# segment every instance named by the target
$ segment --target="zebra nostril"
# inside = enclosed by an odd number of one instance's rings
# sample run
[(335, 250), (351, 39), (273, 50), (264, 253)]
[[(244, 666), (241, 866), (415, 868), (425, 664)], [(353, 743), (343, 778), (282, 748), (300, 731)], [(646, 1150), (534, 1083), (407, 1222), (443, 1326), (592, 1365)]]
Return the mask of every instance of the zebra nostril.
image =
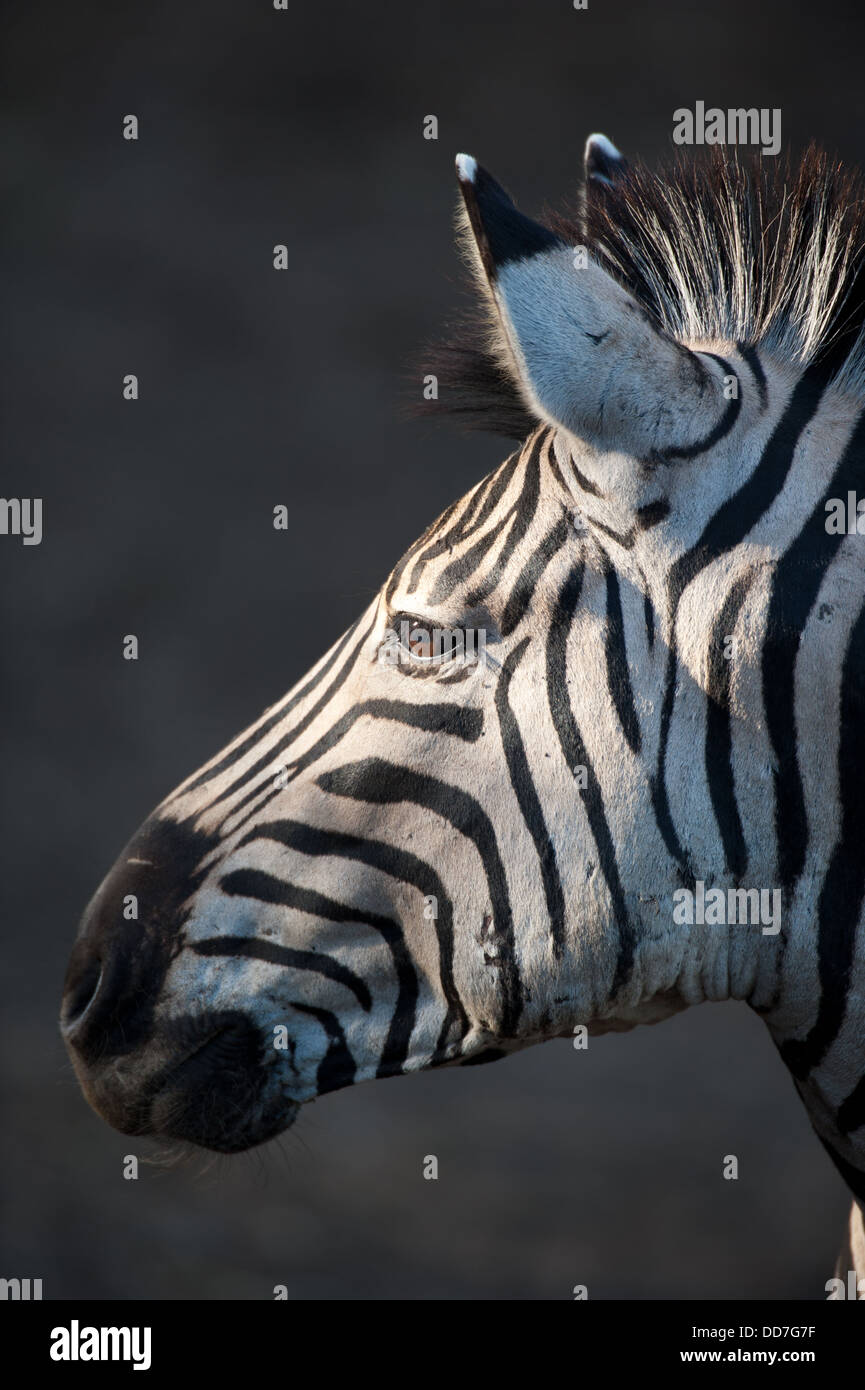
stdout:
[(100, 957), (92, 956), (82, 967), (80, 971), (68, 982), (61, 1013), (61, 1024), (64, 1030), (69, 1032), (82, 1020), (99, 991), (103, 973), (103, 964)]

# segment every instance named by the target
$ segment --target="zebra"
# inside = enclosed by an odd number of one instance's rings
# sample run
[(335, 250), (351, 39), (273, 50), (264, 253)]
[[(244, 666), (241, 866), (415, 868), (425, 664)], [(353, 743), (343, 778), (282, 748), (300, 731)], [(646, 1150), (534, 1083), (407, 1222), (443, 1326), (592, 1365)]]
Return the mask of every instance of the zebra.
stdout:
[(865, 481), (865, 211), (860, 178), (812, 146), (798, 162), (745, 157), (727, 149), (650, 170), (597, 134), (586, 142), (584, 186), (574, 212), (534, 222), (472, 156), (457, 157), (462, 240), (477, 287), (483, 321), (441, 348), (434, 408), (517, 441), (507, 459), (441, 515), (405, 553), (365, 612), (290, 692), (161, 803), (132, 838), (86, 908), (68, 966), (60, 1028), (86, 1099), (114, 1128), (235, 1154), (287, 1130), (306, 1102), (354, 1083), (436, 1067), (488, 1063), (543, 1040), (632, 1029), (706, 1000), (743, 999), (763, 1018), (823, 1143), (855, 1200), (837, 1274), (865, 1292), (865, 853), (865, 574), (858, 525), (832, 527), (830, 510)]

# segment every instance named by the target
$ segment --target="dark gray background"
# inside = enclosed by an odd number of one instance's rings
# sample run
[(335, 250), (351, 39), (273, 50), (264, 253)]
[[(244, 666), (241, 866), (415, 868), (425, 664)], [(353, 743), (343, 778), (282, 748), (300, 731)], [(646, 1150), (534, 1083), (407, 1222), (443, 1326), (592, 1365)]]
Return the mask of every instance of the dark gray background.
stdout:
[[(399, 412), (408, 364), (458, 303), (461, 274), (452, 246), (455, 150), (475, 152), (532, 212), (573, 197), (585, 135), (596, 128), (649, 159), (669, 148), (674, 108), (695, 103), (781, 107), (785, 149), (815, 137), (848, 160), (862, 159), (862, 9), (837, 3), (591, 3), (582, 13), (563, 0), (292, 4), (281, 14), (267, 0), (44, 5), (30, 0), (7, 7), (8, 94), (3, 155), (7, 200), (4, 495), (44, 497), (45, 540), (38, 548), (0, 537), (4, 721), (3, 1116), (0, 1275), (43, 1278), (45, 1297), (267, 1298), (279, 1282), (296, 1298), (565, 1298), (581, 1282), (593, 1297), (823, 1297), (848, 1202), (760, 1022), (740, 1005), (704, 1007), (657, 1028), (594, 1041), (587, 1054), (555, 1042), (499, 1065), (359, 1087), (317, 1103), (281, 1143), (208, 1169), (143, 1167), (138, 1183), (121, 1180), (122, 1155), (144, 1148), (106, 1128), (81, 1100), (55, 1030), (64, 967), (80, 910), (131, 831), (160, 798), (282, 693), (359, 613), (406, 545), (449, 502), (506, 454), (506, 443), (406, 420)], [(274, 532), (270, 514), (278, 501), (290, 506), (291, 530)], [(122, 402), (121, 377), (138, 373), (142, 399)], [(740, 1181), (721, 1180), (722, 1155), (739, 1155)], [(139, 635), (140, 661), (121, 660), (121, 637)], [(291, 270), (271, 270), (275, 242), (289, 245)], [(141, 119), (138, 143), (120, 138), (124, 113)], [(438, 1154), (440, 1181), (422, 1181), (421, 1158)], [(421, 138), (425, 114), (439, 116), (439, 142)]]

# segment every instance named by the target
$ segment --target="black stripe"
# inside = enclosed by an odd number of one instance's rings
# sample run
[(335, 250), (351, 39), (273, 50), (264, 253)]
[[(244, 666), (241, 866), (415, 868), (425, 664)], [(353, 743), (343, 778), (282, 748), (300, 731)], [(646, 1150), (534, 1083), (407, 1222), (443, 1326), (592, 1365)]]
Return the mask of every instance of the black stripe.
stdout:
[(721, 365), (727, 375), (733, 376), (737, 382), (736, 396), (729, 400), (722, 416), (718, 422), (705, 437), (688, 445), (670, 447), (657, 451), (657, 457), (666, 462), (676, 459), (692, 459), (712, 448), (732, 431), (737, 421), (741, 407), (741, 393), (738, 387), (739, 378), (727, 361), (713, 353), (701, 353), (700, 355), (710, 357)]
[(730, 711), (731, 661), (725, 658), (723, 650), (724, 639), (733, 633), (742, 605), (754, 579), (755, 571), (751, 570), (733, 584), (715, 621), (709, 640), (706, 719), (704, 753), (707, 781), (716, 821), (723, 844), (727, 871), (738, 883), (747, 869), (748, 853), (736, 798), (732, 756), (732, 733)]
[[(468, 742), (477, 741), (483, 730), (483, 715), (481, 711), (467, 709), (455, 704), (431, 703), (415, 705), (395, 700), (376, 699), (363, 702), (350, 709), (302, 755), (290, 763), (280, 786), (272, 785), (269, 794), (262, 798), (263, 783), (256, 784), (231, 808), (232, 834), (244, 821), (235, 819), (245, 807), (254, 802), (256, 812), (262, 811), (293, 780), (336, 746), (362, 717), (391, 721), (426, 732), (456, 737)], [(460, 675), (470, 675), (470, 668), (466, 668)]]
[(674, 827), (666, 787), (666, 760), (670, 727), (675, 700), (678, 666), (675, 627), (679, 604), (684, 590), (704, 568), (739, 545), (783, 491), (801, 435), (818, 409), (826, 383), (825, 375), (820, 368), (811, 366), (801, 375), (752, 475), (712, 516), (695, 545), (673, 564), (668, 579), (669, 624), (670, 638), (662, 709), (656, 770), (651, 786), (653, 805), (658, 826), (669, 852), (678, 862), (685, 886), (693, 890), (695, 876)]
[(343, 858), (362, 863), (416, 889), (423, 896), (435, 896), (438, 904), (438, 916), (432, 924), (439, 946), (439, 974), (446, 1005), (445, 1016), (432, 1066), (450, 1059), (447, 1050), (450, 1031), (456, 1024), (460, 1041), (471, 1028), (453, 977), (453, 911), (451, 902), (441, 878), (427, 863), (415, 855), (382, 842), (306, 825), (300, 822), (285, 819), (256, 825), (240, 843), (245, 845), (258, 839), (271, 839), (304, 855)]
[(767, 380), (757, 351), (752, 347), (739, 343), (737, 347), (740, 355), (747, 364), (751, 372), (758, 390), (761, 406), (761, 410), (765, 410), (768, 404), (768, 389)]
[(328, 1051), (318, 1067), (316, 1087), (319, 1096), (353, 1084), (356, 1073), (356, 1065), (348, 1047), (343, 1030), (336, 1017), (331, 1011), (290, 1000), (292, 1008), (316, 1018), (328, 1037), (329, 1042)]
[[(469, 518), (465, 518), (454, 538), (461, 541), (476, 533), (492, 515), (504, 496), (513, 478), (522, 459), (530, 450), (531, 441), (527, 441), (523, 448), (512, 453), (492, 475), (482, 506), (470, 528), (466, 524)], [(547, 427), (541, 427), (540, 434)]]
[(409, 548), (394, 567), (385, 584), (382, 597), (385, 609), (390, 610), (395, 593), (398, 588), (404, 574), (419, 545), (428, 539), (428, 533), (425, 532), (423, 536)]
[(546, 658), (547, 694), (551, 715), (566, 764), (571, 772), (579, 765), (586, 766), (587, 786), (580, 794), (599, 857), (600, 867), (610, 895), (619, 935), (618, 957), (610, 992), (614, 996), (629, 978), (633, 963), (635, 944), (634, 932), (625, 903), (612, 837), (606, 819), (601, 791), (573, 712), (567, 691), (567, 643), (573, 618), (577, 610), (582, 589), (584, 566), (580, 561), (568, 575), (560, 592), (556, 612), (548, 633)]
[[(490, 477), (490, 485), (486, 491), (486, 496), (474, 523), (469, 526), (471, 507), (467, 515), (461, 515), (450, 529), (422, 552), (415, 561), (406, 590), (407, 595), (415, 593), (424, 569), (429, 562), (447, 553), (457, 544), (468, 539), (479, 531), (497, 507), (507, 490), (522, 455), (520, 451), (515, 451)], [(412, 557), (425, 537), (408, 551), (408, 558)]]
[(626, 533), (619, 532), (594, 517), (585, 514), (585, 519), (588, 525), (597, 530), (627, 550), (631, 550), (634, 546), (637, 534), (637, 528), (633, 525)]
[(514, 927), (505, 872), (492, 823), (478, 800), (458, 787), (383, 759), (372, 757), (341, 766), (316, 778), (317, 786), (328, 793), (367, 803), (390, 806), (405, 803), (421, 807), (439, 816), (474, 844), (482, 863), (490, 895), (499, 956), (502, 997), (502, 1017), (498, 1032), (505, 1037), (516, 1036), (523, 1000), (522, 988), (515, 957)]
[(427, 733), (458, 738), (465, 742), (475, 743), (482, 735), (484, 719), (482, 711), (465, 708), (459, 705), (440, 703), (410, 704), (404, 701), (389, 699), (375, 699), (362, 702), (347, 712), (305, 753), (291, 764), (289, 781), (293, 779), (336, 745), (362, 717), (389, 721)]
[(844, 1101), (838, 1111), (838, 1122), (841, 1132), (846, 1135), (865, 1125), (865, 1075), (863, 1075), (848, 1097)]
[(819, 1064), (841, 1028), (846, 1008), (855, 951), (857, 927), (865, 895), (865, 794), (862, 783), (862, 772), (865, 767), (865, 605), (855, 623), (842, 668), (838, 768), (841, 821), (840, 834), (823, 883), (818, 906), (817, 956), (821, 995), (817, 1019), (805, 1039), (791, 1039), (782, 1046), (782, 1056), (794, 1075), (801, 1078)]
[(605, 495), (598, 486), (580, 470), (573, 457), (569, 457), (569, 463), (574, 475), (575, 480), (582, 491), (592, 496), (603, 498)]
[[(250, 767), (246, 769), (209, 804), (211, 808), (227, 801), (241, 789), (247, 787), (264, 772), (268, 772), (277, 764), (279, 755), (305, 732), (342, 687), (351, 673), (375, 624), (375, 616), (364, 630), (342, 667), (324, 692), (298, 723), (282, 734), (275, 744), (268, 748)], [(253, 790), (252, 795), (256, 795), (262, 788)], [(246, 796), (241, 804), (245, 804), (250, 796)]]
[(477, 571), (481, 562), (494, 547), (498, 539), (512, 524), (517, 514), (517, 503), (514, 503), (496, 522), (493, 526), (476, 540), (473, 545), (452, 561), (443, 569), (434, 583), (428, 600), (432, 604), (443, 602), (450, 598), (457, 588), (472, 577)]
[(460, 525), (461, 533), (471, 523), (474, 516), (493, 486), (498, 473), (511, 461), (511, 455), (500, 468), (485, 476), (468, 495), (466, 507), (462, 513)]
[(538, 431), (525, 462), (525, 474), (519, 496), (504, 517), (472, 547), (447, 565), (436, 581), (429, 599), (430, 604), (445, 602), (457, 588), (478, 572), (479, 563), (493, 548), (500, 533), (510, 524), (509, 534), (494, 564), (486, 573), (483, 582), (466, 596), (466, 606), (479, 604), (495, 587), (511, 555), (533, 520), (540, 494), (540, 453), (546, 438), (551, 431)]
[(498, 681), (495, 700), (500, 725), (502, 741), (512, 787), (537, 854), (543, 885), (554, 952), (558, 959), (562, 956), (565, 945), (565, 905), (555, 852), (544, 817), (540, 800), (536, 792), (519, 727), (508, 700), (511, 679), (531, 639), (526, 636), (508, 656)]
[(588, 524), (608, 537), (627, 550), (633, 549), (640, 533), (650, 529), (664, 520), (670, 513), (670, 503), (665, 499), (657, 499), (639, 508), (635, 514), (635, 523), (625, 532), (619, 532), (594, 517), (586, 515), (585, 519)]
[(516, 520), (492, 566), (487, 569), (480, 584), (472, 588), (466, 596), (466, 605), (470, 607), (484, 602), (504, 577), (513, 554), (532, 526), (541, 496), (541, 460), (542, 450), (551, 448), (554, 432), (547, 430), (538, 434), (535, 445), (527, 459), (523, 487), (515, 505)]
[(562, 494), (561, 504), (564, 509), (570, 526), (572, 513), (568, 510), (568, 506), (573, 504), (573, 495), (572, 490), (564, 477), (555, 452), (555, 434), (550, 434), (549, 446), (544, 456), (544, 462), (550, 471), (553, 480)]
[(606, 623), (605, 650), (608, 688), (623, 733), (632, 752), (637, 756), (641, 751), (641, 734), (628, 665), (621, 597), (618, 577), (605, 552), (602, 552), (604, 573), (606, 585)]
[[(459, 498), (454, 500), (436, 520), (428, 526), (425, 530), (408, 548), (392, 571), (385, 585), (383, 596), (385, 608), (389, 610), (395, 593), (410, 562), (418, 556), (419, 552), (432, 541), (431, 551), (436, 550), (442, 546), (441, 529), (452, 518), (464, 499)], [(461, 513), (453, 529), (458, 530), (461, 524)]]
[(644, 619), (648, 646), (650, 651), (653, 650), (655, 638), (655, 619), (653, 603), (647, 587), (643, 593), (643, 597)]
[(800, 437), (819, 407), (825, 387), (825, 377), (818, 367), (810, 367), (801, 376), (793, 390), (788, 404), (765, 447), (758, 464), (747, 481), (725, 501), (709, 521), (695, 545), (675, 562), (670, 572), (669, 589), (671, 599), (676, 607), (684, 590), (705, 567), (740, 543), (770, 508), (784, 488)]
[(826, 532), (826, 500), (846, 494), (848, 489), (855, 489), (862, 475), (862, 456), (865, 449), (865, 413), (859, 419), (825, 493), (811, 513), (795, 541), (788, 548), (775, 568), (767, 617), (762, 660), (763, 695), (768, 730), (776, 761), (774, 776), (776, 828), (781, 886), (789, 892), (803, 869), (809, 836), (804, 791), (798, 762), (795, 708), (795, 668), (802, 636), (826, 573), (845, 537)]
[(462, 683), (474, 674), (475, 666), (472, 664), (465, 664), (460, 666), (449, 675), (438, 677), (438, 686), (448, 686)]
[(414, 1026), (419, 989), (417, 975), (399, 924), (390, 918), (364, 910), (356, 905), (348, 905), (309, 889), (305, 889), (257, 870), (244, 869), (231, 872), (221, 880), (220, 887), (227, 894), (253, 897), (261, 901), (278, 904), (310, 916), (316, 916), (331, 923), (346, 922), (370, 927), (380, 934), (389, 948), (398, 984), (398, 996), (377, 1073), (379, 1077), (392, 1075), (401, 1071), (407, 1056), (411, 1034)]
[[(219, 936), (190, 942), (190, 949), (198, 955), (208, 957), (241, 957), (259, 960), (284, 967), (318, 974), (344, 986), (354, 993), (365, 1012), (370, 1010), (372, 1002), (368, 987), (354, 972), (322, 953), (295, 949), (255, 937)], [(252, 871), (238, 871), (222, 881), (222, 886), (246, 873), (253, 879)], [(237, 884), (228, 890), (240, 894), (244, 890)], [(258, 897), (257, 893), (251, 892), (245, 896)]]
[(667, 498), (657, 498), (638, 508), (635, 515), (637, 530), (645, 531), (659, 524), (670, 514), (671, 506)]
[(567, 518), (561, 518), (557, 524), (550, 530), (528, 559), (514, 584), (504, 609), (500, 626), (501, 637), (508, 637), (518, 625), (528, 609), (537, 584), (547, 565), (564, 544), (572, 530)]

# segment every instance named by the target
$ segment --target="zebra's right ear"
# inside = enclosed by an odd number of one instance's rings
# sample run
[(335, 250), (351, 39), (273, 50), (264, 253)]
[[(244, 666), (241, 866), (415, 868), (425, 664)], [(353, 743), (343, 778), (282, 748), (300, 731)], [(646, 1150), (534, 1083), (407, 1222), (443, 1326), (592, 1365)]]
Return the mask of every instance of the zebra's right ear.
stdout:
[(581, 224), (583, 236), (586, 241), (590, 240), (589, 225), (589, 215), (592, 208), (602, 207), (609, 191), (624, 178), (628, 168), (627, 162), (613, 143), (604, 134), (594, 133), (587, 138), (584, 153), (584, 172), (585, 178), (581, 201)]
[[(683, 454), (682, 440), (704, 437), (708, 444), (725, 423), (722, 370), (714, 359), (699, 355), (665, 335), (630, 294), (581, 246), (576, 246), (521, 213), (501, 187), (471, 156), (459, 155), (457, 169), (478, 277), (495, 313), (494, 346), (533, 415), (587, 440), (597, 447), (659, 462)], [(609, 150), (596, 145), (592, 156), (599, 176), (610, 177), (614, 163)], [(698, 447), (686, 445), (689, 456)]]

